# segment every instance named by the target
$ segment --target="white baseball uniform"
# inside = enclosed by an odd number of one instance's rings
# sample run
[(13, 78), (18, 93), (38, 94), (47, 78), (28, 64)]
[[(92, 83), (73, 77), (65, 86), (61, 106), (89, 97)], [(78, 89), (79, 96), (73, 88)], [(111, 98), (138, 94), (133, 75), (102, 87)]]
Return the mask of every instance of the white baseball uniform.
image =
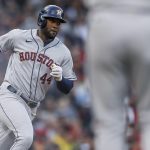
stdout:
[(89, 75), (91, 83), (91, 87), (93, 98), (93, 110), (96, 121), (95, 129), (95, 142), (96, 150), (128, 150), (125, 133), (127, 127), (125, 106), (123, 101), (129, 90), (132, 87), (138, 99), (137, 102), (137, 106), (139, 117), (139, 125), (141, 129), (142, 145), (142, 150), (150, 150), (150, 111), (150, 0), (85, 0), (85, 5), (87, 2), (90, 10), (88, 18), (89, 24), (89, 35), (87, 41)]
[[(6, 140), (9, 136), (10, 131), (14, 131), (13, 132), (15, 136), (15, 140), (10, 150), (27, 150), (31, 146), (33, 138), (33, 133), (32, 120), (36, 113), (36, 110), (39, 105), (41, 100), (43, 100), (48, 89), (49, 89), (52, 78), (50, 74), (51, 70), (51, 65), (54, 63), (62, 67), (63, 73), (63, 77), (72, 80), (76, 80), (76, 77), (73, 71), (73, 64), (71, 54), (67, 47), (57, 38), (45, 46), (43, 42), (37, 34), (37, 29), (25, 30), (15, 29), (0, 37), (0, 51), (4, 52), (8, 50), (12, 51), (8, 64), (5, 77), (3, 82), (0, 88), (0, 150), (9, 150), (5, 146)], [(28, 100), (32, 102), (29, 102), (36, 105), (33, 107), (24, 102)]]

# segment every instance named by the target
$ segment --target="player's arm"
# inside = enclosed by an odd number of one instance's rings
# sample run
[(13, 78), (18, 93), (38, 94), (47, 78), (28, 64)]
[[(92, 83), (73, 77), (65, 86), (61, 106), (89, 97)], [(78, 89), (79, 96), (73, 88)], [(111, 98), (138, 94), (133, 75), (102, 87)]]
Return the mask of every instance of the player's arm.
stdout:
[(57, 87), (60, 91), (66, 94), (68, 94), (71, 90), (73, 87), (73, 81), (65, 78), (63, 76), (61, 81), (56, 81)]
[(62, 72), (63, 72), (61, 67), (57, 65), (53, 64), (52, 65), (51, 67), (52, 71), (50, 74), (52, 76), (53, 76), (56, 82), (57, 88), (62, 92), (66, 94), (68, 94), (73, 87), (73, 80), (69, 80), (69, 79), (63, 77)]
[(13, 30), (1, 36), (0, 37), (0, 52), (4, 52), (9, 50), (13, 50), (14, 48), (14, 38), (13, 38), (15, 34), (15, 31), (17, 30)]

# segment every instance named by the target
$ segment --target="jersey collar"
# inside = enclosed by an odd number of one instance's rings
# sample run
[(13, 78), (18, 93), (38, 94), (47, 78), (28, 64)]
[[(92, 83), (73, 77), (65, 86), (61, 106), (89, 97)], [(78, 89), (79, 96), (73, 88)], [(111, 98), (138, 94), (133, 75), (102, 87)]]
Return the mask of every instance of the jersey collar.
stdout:
[(50, 40), (45, 43), (43, 42), (41, 38), (37, 35), (37, 30), (39, 29), (32, 29), (32, 33), (34, 38), (38, 44), (44, 47), (48, 47), (46, 46), (51, 47), (57, 44), (60, 40), (56, 37), (55, 36), (54, 40)]

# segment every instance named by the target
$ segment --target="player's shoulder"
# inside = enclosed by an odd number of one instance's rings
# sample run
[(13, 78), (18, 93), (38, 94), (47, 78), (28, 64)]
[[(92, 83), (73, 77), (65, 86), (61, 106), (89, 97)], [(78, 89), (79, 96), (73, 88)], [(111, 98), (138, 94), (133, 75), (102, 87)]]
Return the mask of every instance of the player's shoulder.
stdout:
[(9, 34), (11, 34), (16, 37), (17, 37), (20, 36), (18, 37), (24, 36), (25, 33), (31, 32), (31, 30), (27, 30), (19, 29), (14, 29), (10, 31), (9, 30)]
[(27, 30), (26, 30), (15, 28), (17, 29), (13, 29), (10, 31), (9, 32), (17, 34), (29, 31)]
[(58, 41), (57, 47), (60, 49), (62, 50), (60, 51), (63, 51), (65, 53), (70, 53), (70, 51), (68, 47), (57, 37), (54, 39)]

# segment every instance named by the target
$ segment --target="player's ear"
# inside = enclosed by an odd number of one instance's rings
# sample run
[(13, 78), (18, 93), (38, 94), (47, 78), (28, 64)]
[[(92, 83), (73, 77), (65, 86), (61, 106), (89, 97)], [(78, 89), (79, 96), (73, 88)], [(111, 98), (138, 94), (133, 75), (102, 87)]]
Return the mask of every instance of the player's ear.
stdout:
[(47, 22), (46, 18), (43, 17), (43, 15), (45, 12), (45, 10), (41, 10), (41, 12), (39, 14), (37, 23), (39, 27), (40, 25), (40, 28), (44, 28), (46, 26)]

